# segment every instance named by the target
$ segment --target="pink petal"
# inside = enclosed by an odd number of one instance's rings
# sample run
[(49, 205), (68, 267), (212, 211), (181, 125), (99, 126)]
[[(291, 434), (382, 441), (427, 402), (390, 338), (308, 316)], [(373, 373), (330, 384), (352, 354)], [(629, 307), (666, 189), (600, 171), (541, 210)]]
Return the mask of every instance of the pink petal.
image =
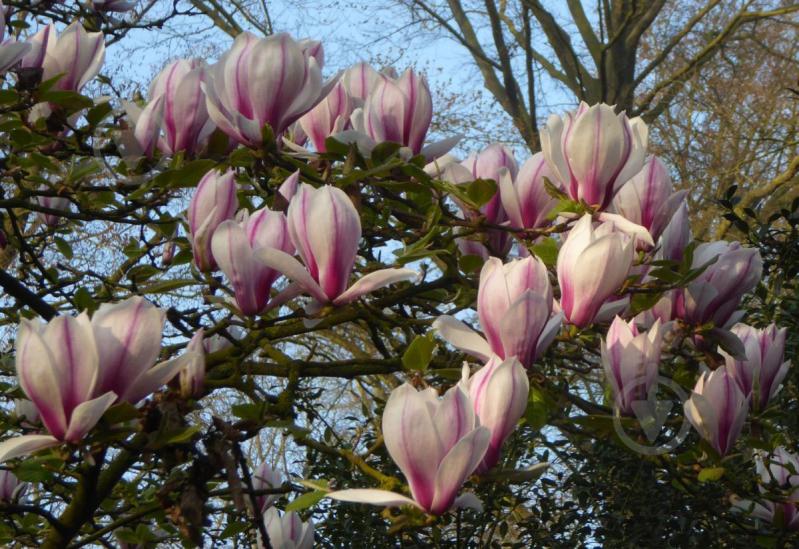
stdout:
[(45, 448), (54, 447), (62, 444), (59, 440), (52, 436), (48, 435), (24, 435), (17, 437), (8, 439), (0, 443), (0, 462), (4, 462), (17, 457), (24, 456)]
[(341, 305), (349, 303), (368, 293), (389, 285), (402, 281), (411, 280), (419, 276), (417, 272), (409, 269), (399, 268), (388, 268), (369, 273), (358, 280), (348, 289), (332, 301), (337, 305)]

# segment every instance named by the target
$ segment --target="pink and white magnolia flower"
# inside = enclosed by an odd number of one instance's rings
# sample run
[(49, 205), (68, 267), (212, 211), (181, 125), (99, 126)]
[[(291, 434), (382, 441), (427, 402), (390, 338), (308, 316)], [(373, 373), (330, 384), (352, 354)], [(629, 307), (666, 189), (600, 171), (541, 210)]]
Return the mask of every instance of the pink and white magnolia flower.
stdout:
[(282, 273), (300, 288), (312, 296), (318, 304), (343, 305), (354, 301), (365, 294), (394, 283), (415, 278), (417, 273), (409, 269), (393, 268), (378, 270), (365, 275), (348, 288), (349, 278), (354, 266), (361, 234), (361, 225), (358, 212), (345, 192), (338, 188), (326, 185), (317, 189), (303, 182), (290, 202), (287, 215), (289, 235), (303, 262), (304, 266), (289, 254), (279, 249), (263, 247), (255, 251), (256, 257), (265, 265)]
[(663, 231), (658, 242), (659, 246), (658, 254), (660, 258), (673, 261), (682, 261), (684, 256), (684, 252), (691, 240), (691, 234), (688, 213), (688, 209), (687, 202), (683, 201), (677, 209)]
[(77, 21), (69, 25), (59, 36), (54, 25), (50, 24), (34, 35), (29, 41), (32, 47), (22, 60), (21, 66), (27, 68), (42, 68), (42, 82), (61, 75), (51, 89), (66, 91), (80, 92), (84, 85), (98, 74), (104, 62), (105, 52), (104, 36), (101, 32), (87, 33), (81, 24)]
[[(69, 199), (65, 197), (53, 196), (46, 196), (40, 195), (35, 198), (37, 202), (41, 207), (53, 210), (68, 211), (70, 204)], [(58, 225), (62, 217), (54, 213), (46, 212), (40, 212), (40, 218), (47, 226), (54, 227)]]
[(0, 76), (21, 61), (22, 58), (28, 53), (31, 48), (31, 44), (24, 42), (18, 42), (12, 37), (6, 38), (5, 10), (1, 1), (0, 4)]
[(339, 82), (323, 100), (298, 120), (304, 132), (311, 141), (316, 151), (321, 153), (326, 151), (325, 139), (346, 129), (349, 125), (354, 105), (343, 84)]
[(561, 307), (567, 321), (579, 327), (585, 327), (593, 321), (603, 304), (620, 289), (632, 266), (634, 254), (634, 240), (622, 233), (618, 232), (612, 222), (605, 222), (594, 228), (591, 215), (584, 215), (570, 231), (560, 250), (557, 261), (557, 274), (561, 292)]
[(726, 368), (722, 367), (710, 372), (703, 373), (698, 380), (689, 399), (683, 404), (686, 417), (700, 435), (704, 439), (722, 456), (726, 455), (732, 448), (740, 433), (748, 413), (749, 399), (741, 390), (735, 380), (728, 372)]
[[(612, 202), (612, 209), (626, 219), (647, 229), (654, 241), (658, 239), (672, 218), (684, 202), (687, 191), (672, 192), (673, 186), (667, 168), (660, 159), (655, 156), (650, 156), (647, 160), (642, 170), (632, 177), (630, 181), (622, 185)], [(639, 248), (645, 249), (649, 247), (645, 242), (638, 241)]]
[(616, 316), (610, 327), (605, 340), (601, 342), (601, 355), (605, 375), (613, 391), (616, 405), (623, 414), (629, 415), (633, 414), (633, 402), (647, 400), (648, 392), (657, 379), (661, 352), (663, 334), (660, 322), (656, 320), (647, 333), (640, 333), (634, 321), (627, 322)]
[(737, 500), (733, 502), (735, 507), (749, 512), (752, 516), (768, 522), (774, 526), (790, 530), (799, 530), (799, 473), (799, 456), (788, 451), (782, 447), (778, 447), (769, 456), (757, 456), (756, 461), (756, 467), (763, 483), (759, 487), (760, 491), (765, 494), (767, 490), (766, 486), (770, 485), (782, 492), (788, 491), (787, 497), (780, 501), (765, 500), (759, 503), (748, 500)]
[(232, 285), (236, 303), (241, 313), (247, 316), (254, 316), (262, 312), (267, 306), (272, 286), (282, 273), (261, 263), (256, 256), (258, 250), (264, 248), (273, 248), (292, 255), (295, 249), (290, 239), (285, 214), (264, 208), (250, 214), (245, 211), (238, 222), (231, 220), (223, 221), (215, 230), (212, 239), (212, 253), (215, 260)]
[(375, 143), (390, 142), (397, 143), (409, 148), (414, 155), (437, 156), (447, 151), (454, 143), (441, 150), (437, 146), (433, 152), (432, 145), (426, 150), (422, 149), (432, 118), (432, 97), (425, 77), (407, 69), (399, 79), (394, 79), (387, 76), (380, 81), (366, 99), (362, 115), (363, 121), (355, 124), (356, 130), (363, 130)]
[[(264, 461), (252, 474), (253, 490), (277, 489), (281, 487), (283, 483), (282, 476)], [(274, 504), (279, 498), (279, 494), (265, 494), (256, 496), (256, 500), (259, 512), (263, 513), (266, 509)]]
[[(298, 513), (293, 511), (282, 513), (273, 507), (268, 507), (263, 515), (264, 522), (271, 547), (282, 549), (312, 549), (314, 538), (314, 523), (310, 520), (303, 523)], [(259, 549), (264, 546), (259, 537)]]
[(358, 106), (362, 106), (364, 102), (375, 89), (379, 83), (385, 80), (387, 76), (371, 67), (368, 63), (362, 62), (349, 68), (342, 74), (340, 82), (341, 82), (349, 96), (356, 102)]
[(212, 236), (222, 222), (233, 218), (238, 207), (236, 192), (235, 174), (231, 170), (221, 173), (215, 170), (211, 170), (200, 180), (190, 202), (187, 214), (192, 250), (196, 266), (200, 271), (207, 272), (216, 270), (217, 264), (214, 258), (212, 248)]
[(300, 47), (306, 57), (313, 58), (316, 62), (320, 70), (324, 69), (325, 59), (324, 47), (321, 41), (312, 39), (303, 39), (298, 41)]
[(177, 358), (155, 364), (161, 349), (162, 334), (166, 312), (138, 296), (134, 296), (116, 304), (102, 304), (92, 317), (90, 325), (99, 360), (99, 372), (96, 391), (97, 395), (112, 391), (118, 396), (119, 401), (125, 401), (135, 404), (174, 378), (191, 358), (191, 353), (186, 353)]
[(547, 224), (547, 216), (557, 204), (557, 199), (553, 197), (547, 192), (544, 182), (546, 177), (552, 184), (558, 186), (558, 182), (545, 160), (543, 154), (539, 152), (534, 155), (524, 163), (514, 179), (509, 172), (499, 180), (499, 190), (503, 207), (512, 227), (522, 229), (532, 229), (542, 227)]
[(740, 339), (744, 346), (746, 354), (746, 360), (740, 360), (731, 356), (723, 350), (719, 350), (720, 354), (724, 356), (728, 373), (734, 378), (745, 395), (751, 397), (750, 404), (754, 411), (763, 410), (778, 391), (791, 365), (790, 361), (784, 361), (784, 353), (787, 328), (778, 329), (774, 323), (764, 329), (759, 329), (743, 324), (736, 324), (731, 331)]
[(5, 469), (0, 471), (0, 502), (11, 503), (15, 502), (22, 496), (29, 485), (27, 482), (20, 482), (18, 478), (10, 471)]
[(327, 95), (335, 80), (323, 85), (320, 65), (310, 50), (304, 50), (302, 45), (283, 32), (260, 39), (246, 32), (239, 35), (232, 46), (209, 71), (210, 80), (203, 85), (207, 98), (207, 106), (210, 117), (219, 128), (237, 142), (249, 147), (259, 147), (263, 140), (262, 130), (267, 123), (277, 137)]
[(454, 507), (479, 505), (474, 495), (468, 494), (455, 499), (462, 485), (481, 463), (489, 446), (491, 435), (490, 429), (479, 425), (473, 404), (461, 384), (451, 387), (440, 400), (436, 391), (430, 388), (420, 391), (407, 383), (393, 390), (383, 412), (382, 431), (387, 450), (408, 481), (413, 499), (386, 490), (370, 489), (349, 489), (329, 493), (328, 497), (336, 500), (386, 506), (411, 505), (433, 515), (440, 515)]
[(481, 271), (477, 302), (477, 309), (485, 339), (459, 320), (449, 315), (443, 315), (434, 321), (433, 326), (445, 340), (457, 348), (484, 361), (489, 361), (494, 354), (503, 359), (516, 358), (527, 368), (544, 353), (560, 329), (562, 318), (560, 314), (552, 315), (553, 297), (546, 268), (540, 260), (532, 256), (526, 258), (513, 260), (504, 265), (500, 259), (492, 257), (487, 260)]
[(542, 152), (550, 168), (563, 185), (566, 192), (574, 201), (582, 201), (600, 210), (606, 209), (620, 188), (643, 167), (648, 138), (648, 130), (646, 125), (638, 116), (630, 121), (624, 113), (616, 114), (613, 107), (605, 104), (590, 106), (583, 102), (576, 111), (568, 113), (563, 117), (552, 114), (540, 132)]
[(179, 373), (178, 377), (180, 393), (183, 398), (197, 398), (201, 397), (203, 393), (206, 369), (205, 355), (206, 351), (204, 341), (204, 330), (200, 329), (192, 338), (188, 344), (186, 350), (187, 357)]
[(24, 435), (0, 442), (0, 462), (29, 454), (38, 450), (59, 445), (63, 442), (78, 443), (95, 425), (108, 408), (117, 400), (117, 394), (110, 392), (97, 396), (98, 379), (100, 375), (99, 357), (93, 330), (87, 315), (83, 313), (77, 318), (66, 316), (57, 317), (45, 324), (38, 320), (23, 319), (16, 335), (16, 366), (17, 376), (22, 389), (35, 406), (43, 424), (50, 434)]
[(697, 245), (693, 255), (692, 268), (696, 269), (714, 261), (677, 296), (677, 315), (688, 324), (699, 325), (712, 322), (719, 328), (724, 328), (735, 323), (742, 316), (736, 311), (744, 294), (752, 290), (760, 281), (762, 274), (762, 261), (759, 251), (754, 248), (744, 248), (737, 242), (718, 241)]
[[(496, 182), (498, 189), (503, 174), (507, 172), (511, 179), (515, 179), (518, 172), (518, 166), (512, 151), (501, 144), (495, 143), (486, 147), (483, 151), (471, 155), (460, 164), (468, 169), (472, 176), (471, 180), (480, 179), (489, 179)], [(499, 189), (494, 196), (479, 210), (490, 224), (501, 224), (506, 218), (500, 198)], [(467, 217), (470, 213), (465, 210)]]
[(190, 155), (197, 154), (204, 146), (215, 127), (208, 114), (205, 94), (201, 85), (207, 81), (207, 67), (204, 61), (199, 59), (180, 59), (166, 66), (152, 82), (149, 92), (150, 101), (143, 110), (132, 102), (124, 104), (135, 127), (134, 133), (145, 155), (151, 156), (156, 147), (167, 155), (183, 151)]
[(482, 368), (469, 378), (468, 366), (464, 368), (462, 384), (467, 389), (480, 425), (489, 429), (491, 433), (488, 448), (483, 460), (477, 469), (478, 474), (487, 471), (499, 462), (502, 445), (514, 430), (527, 408), (529, 392), (529, 382), (526, 371), (520, 362), (514, 357), (503, 360), (494, 355)]

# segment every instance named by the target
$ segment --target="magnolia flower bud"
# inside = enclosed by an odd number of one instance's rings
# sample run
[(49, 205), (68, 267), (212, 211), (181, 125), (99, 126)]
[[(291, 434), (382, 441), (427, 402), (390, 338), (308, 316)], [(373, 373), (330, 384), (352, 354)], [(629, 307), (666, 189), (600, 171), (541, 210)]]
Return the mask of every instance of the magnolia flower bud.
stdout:
[(245, 212), (242, 220), (238, 223), (232, 220), (223, 221), (214, 232), (212, 239), (212, 250), (213, 256), (233, 287), (236, 303), (243, 315), (255, 316), (265, 309), (269, 300), (271, 288), (281, 273), (261, 263), (256, 257), (257, 250), (264, 248), (273, 248), (289, 254), (294, 254), (294, 249), (289, 236), (286, 219), (283, 213), (263, 208), (250, 215)]
[(525, 367), (530, 367), (535, 359), (543, 354), (560, 326), (560, 319), (550, 325), (553, 302), (552, 291), (546, 268), (539, 259), (531, 257), (511, 261), (504, 265), (498, 258), (490, 258), (484, 265), (481, 272), (477, 301), (477, 309), (481, 325), (493, 353), (502, 358), (516, 357)]
[(740, 433), (748, 412), (749, 399), (741, 390), (732, 376), (728, 374), (726, 368), (720, 368), (710, 372), (705, 372), (698, 380), (690, 398), (683, 404), (686, 417), (700, 435), (704, 439), (722, 456), (726, 455), (732, 448)]
[[(41, 207), (53, 210), (68, 211), (71, 202), (66, 197), (50, 196), (43, 196), (41, 195), (36, 197), (36, 201)], [(48, 226), (53, 227), (58, 226), (61, 220), (61, 216), (48, 212), (40, 212), (40, 216), (43, 222)]]
[(301, 184), (289, 205), (287, 217), (289, 235), (305, 266), (283, 251), (272, 247), (265, 247), (255, 250), (256, 257), (266, 266), (283, 273), (321, 304), (332, 303), (336, 305), (347, 304), (374, 290), (399, 281), (414, 278), (416, 273), (408, 269), (383, 269), (369, 273), (348, 288), (350, 275), (354, 266), (361, 234), (361, 226), (358, 212), (345, 192), (335, 187), (326, 186), (316, 189), (307, 184)]
[(163, 136), (158, 141), (158, 149), (167, 154), (173, 154), (179, 151), (184, 151), (190, 155), (197, 154), (206, 142), (215, 127), (209, 116), (206, 106), (206, 98), (202, 86), (208, 80), (206, 63), (199, 59), (180, 59), (166, 66), (152, 83), (149, 92), (151, 103), (161, 98), (163, 103), (157, 125)]
[(607, 222), (594, 229), (590, 215), (584, 215), (570, 231), (560, 250), (557, 261), (557, 274), (561, 292), (561, 306), (567, 321), (579, 327), (584, 327), (591, 323), (604, 303), (619, 289), (626, 278), (632, 265), (634, 249), (633, 240), (621, 233), (615, 231), (613, 223)]
[(349, 118), (353, 109), (353, 104), (344, 86), (339, 82), (332, 90), (329, 95), (298, 121), (304, 132), (312, 142), (316, 151), (321, 153), (326, 151), (325, 139), (346, 129), (349, 124)]
[(263, 127), (268, 124), (276, 136), (280, 134), (327, 95), (334, 82), (323, 85), (320, 66), (311, 49), (304, 51), (302, 45), (283, 32), (260, 39), (246, 32), (237, 37), (232, 47), (209, 71), (211, 77), (205, 86), (209, 116), (220, 129), (236, 141), (250, 147), (259, 147), (263, 142)]
[(685, 249), (688, 245), (691, 239), (690, 228), (688, 216), (688, 208), (687, 204), (684, 200), (680, 205), (663, 231), (660, 237), (659, 244), (660, 248), (659, 253), (663, 259), (674, 261), (682, 261)]
[(634, 320), (628, 323), (616, 316), (610, 327), (605, 340), (601, 342), (601, 356), (606, 377), (612, 388), (616, 405), (623, 414), (630, 415), (634, 413), (633, 402), (646, 400), (650, 389), (655, 382), (658, 374), (662, 342), (662, 331), (660, 323), (657, 319), (647, 333), (639, 333)]
[(514, 180), (509, 176), (501, 178), (499, 183), (502, 205), (513, 227), (529, 229), (543, 227), (547, 222), (547, 216), (557, 204), (557, 200), (548, 193), (544, 183), (544, 178), (548, 179), (554, 186), (559, 184), (545, 160), (543, 154), (538, 152), (525, 162)]
[[(266, 463), (262, 463), (252, 475), (253, 489), (257, 491), (262, 490), (279, 488), (283, 483), (282, 476)], [(263, 513), (270, 506), (279, 498), (279, 494), (265, 494), (255, 496), (259, 512)]]
[(576, 201), (583, 201), (593, 207), (604, 211), (620, 188), (643, 167), (648, 137), (648, 129), (640, 118), (629, 120), (624, 113), (616, 114), (613, 107), (605, 104), (598, 104), (590, 107), (582, 102), (578, 109), (563, 116), (551, 115), (540, 133), (542, 152), (550, 168), (560, 181), (569, 196)]
[(776, 485), (775, 489), (783, 492), (788, 491), (787, 497), (779, 501), (764, 499), (759, 503), (748, 500), (734, 500), (734, 507), (750, 512), (752, 516), (766, 521), (777, 527), (789, 530), (799, 530), (799, 474), (799, 457), (782, 447), (778, 447), (768, 457), (760, 456), (756, 457), (756, 467), (763, 484), (759, 486), (761, 493), (766, 493), (766, 485)]
[(460, 384), (453, 386), (440, 400), (436, 391), (431, 388), (419, 391), (407, 383), (392, 391), (383, 413), (382, 430), (387, 451), (408, 480), (413, 499), (384, 490), (364, 489), (344, 490), (327, 494), (333, 499), (390, 506), (412, 505), (434, 515), (441, 515), (454, 506), (461, 506), (456, 496), (461, 486), (483, 460), (490, 443), (491, 433), (486, 427), (479, 426), (471, 400)]
[(746, 360), (738, 360), (722, 350), (719, 351), (725, 359), (728, 373), (735, 379), (745, 396), (751, 397), (750, 403), (754, 411), (763, 410), (778, 391), (783, 380), (787, 374), (790, 366), (790, 361), (784, 361), (784, 354), (786, 335), (786, 328), (779, 329), (773, 324), (762, 330), (743, 324), (736, 324), (731, 331), (743, 342), (746, 353)]
[(432, 117), (432, 98), (425, 77), (417, 75), (409, 68), (397, 81), (387, 77), (379, 83), (366, 100), (364, 108), (364, 122), (366, 133), (377, 142), (393, 142), (409, 147), (414, 154), (420, 154)]
[[(271, 547), (285, 549), (313, 549), (314, 527), (312, 520), (304, 523), (295, 511), (282, 513), (273, 507), (268, 507), (264, 513), (264, 522)], [(265, 546), (259, 538), (259, 548)]]
[(492, 357), (489, 362), (469, 379), (468, 368), (464, 368), (464, 384), (467, 388), (480, 425), (489, 429), (491, 433), (488, 448), (483, 460), (476, 470), (484, 473), (498, 463), (503, 443), (515, 429), (517, 423), (527, 408), (529, 389), (527, 374), (521, 363), (513, 357), (502, 361), (497, 357)]
[(693, 269), (708, 265), (703, 272), (678, 295), (677, 308), (679, 318), (690, 324), (698, 326), (712, 321), (716, 327), (723, 328), (735, 322), (739, 316), (735, 314), (743, 295), (753, 289), (760, 281), (762, 274), (762, 261), (759, 251), (754, 248), (744, 248), (737, 242), (717, 241), (698, 245), (694, 252), (692, 264)]
[(0, 502), (12, 503), (18, 500), (24, 493), (28, 485), (28, 482), (20, 482), (16, 476), (9, 470), (0, 470)]
[[(650, 156), (642, 170), (635, 175), (632, 179), (621, 187), (612, 202), (613, 210), (632, 222), (646, 228), (654, 240), (658, 239), (678, 209), (684, 202), (687, 191), (672, 192), (673, 186), (666, 166), (655, 156)], [(650, 247), (643, 242), (638, 240), (639, 247), (645, 249)]]
[(212, 251), (212, 241), (213, 233), (222, 222), (233, 218), (237, 209), (236, 186), (233, 172), (229, 170), (223, 174), (215, 170), (210, 170), (200, 181), (190, 202), (187, 216), (195, 264), (200, 271), (206, 272), (215, 270), (217, 266)]
[(203, 340), (204, 336), (204, 332), (201, 328), (192, 338), (187, 346), (186, 351), (187, 360), (179, 373), (179, 381), (180, 393), (183, 398), (198, 398), (202, 396), (203, 392), (205, 376), (205, 350)]
[(22, 42), (18, 42), (12, 37), (6, 38), (5, 10), (1, 1), (0, 3), (0, 76), (15, 65), (28, 53), (31, 48), (31, 44)]
[[(507, 171), (511, 179), (515, 179), (518, 171), (517, 163), (512, 152), (506, 147), (496, 143), (490, 145), (480, 152), (472, 155), (461, 163), (470, 171), (473, 179), (492, 179), (499, 185), (503, 168)], [(481, 212), (489, 223), (498, 224), (505, 220), (505, 214), (501, 204), (499, 191), (481, 208)]]
[(98, 74), (104, 62), (105, 52), (104, 36), (101, 32), (87, 33), (79, 21), (69, 25), (59, 36), (53, 24), (33, 36), (30, 42), (32, 47), (22, 60), (22, 67), (42, 68), (42, 82), (61, 75), (51, 89), (67, 91), (80, 92), (84, 85)]
[(355, 65), (346, 70), (343, 74), (340, 81), (343, 85), (349, 96), (359, 102), (361, 106), (366, 99), (379, 83), (386, 79), (386, 75), (382, 74), (371, 67), (368, 63), (363, 62)]

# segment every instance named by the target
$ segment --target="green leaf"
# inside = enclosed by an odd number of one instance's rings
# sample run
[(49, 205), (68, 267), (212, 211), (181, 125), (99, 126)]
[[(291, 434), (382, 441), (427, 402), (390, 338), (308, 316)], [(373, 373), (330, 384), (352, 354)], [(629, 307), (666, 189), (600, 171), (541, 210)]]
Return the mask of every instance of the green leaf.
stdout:
[(187, 188), (194, 187), (205, 174), (215, 167), (216, 163), (212, 160), (204, 159), (189, 162), (176, 169), (169, 170), (159, 175), (152, 180), (152, 185), (148, 186), (145, 191), (152, 187), (165, 188)]
[(72, 259), (74, 254), (71, 245), (62, 238), (59, 237), (55, 237), (54, 240), (56, 246), (61, 254), (67, 259)]
[(182, 429), (172, 430), (159, 433), (151, 444), (152, 449), (158, 449), (173, 444), (181, 444), (190, 441), (196, 433), (200, 432), (202, 428), (200, 425), (193, 425)]
[(61, 464), (61, 460), (51, 456), (43, 456), (26, 459), (12, 470), (19, 480), (30, 482), (49, 482), (55, 474), (54, 470), (58, 468)]
[(166, 293), (177, 289), (196, 284), (196, 281), (191, 279), (175, 279), (173, 280), (169, 280), (159, 281), (139, 289), (144, 293), (151, 294)]
[(371, 159), (375, 165), (383, 164), (396, 155), (402, 146), (401, 144), (393, 142), (383, 142), (375, 146), (371, 154)]
[(111, 113), (113, 109), (109, 101), (103, 101), (93, 107), (87, 112), (86, 117), (87, 120), (91, 126), (97, 126), (106, 117)]
[(476, 272), (483, 267), (484, 261), (480, 256), (474, 255), (467, 255), (460, 256), (459, 261), (459, 266), (461, 270), (465, 273), (469, 273)]
[(16, 103), (19, 101), (19, 97), (18, 93), (14, 90), (10, 89), (0, 90), (0, 105), (7, 105)]
[(227, 539), (235, 536), (245, 531), (252, 526), (250, 522), (244, 521), (238, 521), (236, 522), (231, 522), (224, 528), (220, 534), (220, 539)]
[(483, 179), (478, 179), (466, 185), (466, 194), (470, 201), (478, 208), (488, 203), (497, 193), (497, 185), (493, 180)]
[(103, 416), (104, 421), (105, 421), (112, 425), (125, 422), (139, 417), (140, 412), (135, 406), (127, 402), (122, 402), (110, 407)]
[(713, 482), (717, 481), (722, 478), (725, 472), (725, 467), (713, 467), (711, 468), (704, 468), (699, 472), (698, 477), (699, 482)]
[(127, 278), (133, 282), (141, 282), (146, 280), (159, 273), (159, 269), (151, 265), (136, 265), (127, 272)]
[(403, 367), (407, 370), (418, 371), (422, 372), (426, 371), (432, 358), (436, 346), (432, 332), (421, 336), (415, 337), (402, 356), (402, 361)]
[(97, 309), (97, 305), (93, 297), (89, 291), (85, 286), (81, 286), (76, 292), (74, 298), (74, 302), (79, 311), (86, 311), (91, 313)]
[(525, 414), (525, 419), (530, 426), (534, 429), (539, 430), (547, 423), (549, 415), (551, 400), (543, 393), (541, 389), (535, 386), (531, 386), (531, 388), (528, 400), (528, 405)]
[(641, 312), (651, 309), (661, 298), (663, 294), (661, 293), (635, 293), (631, 299), (631, 316), (634, 316)]
[(258, 403), (250, 403), (233, 405), (231, 408), (231, 412), (237, 417), (244, 420), (252, 420), (250, 421), (260, 422), (263, 417), (266, 410), (266, 402), (260, 402)]
[(321, 491), (312, 491), (301, 495), (285, 506), (285, 511), (298, 511), (306, 509), (316, 504), (327, 495), (327, 492)]
[(61, 107), (69, 111), (74, 111), (92, 107), (94, 103), (91, 98), (86, 97), (78, 93), (72, 91), (56, 90), (51, 90), (41, 94), (39, 99), (44, 102), (52, 103)]
[(557, 244), (553, 238), (547, 237), (531, 247), (532, 252), (547, 266), (553, 266), (557, 263), (557, 259), (559, 250)]

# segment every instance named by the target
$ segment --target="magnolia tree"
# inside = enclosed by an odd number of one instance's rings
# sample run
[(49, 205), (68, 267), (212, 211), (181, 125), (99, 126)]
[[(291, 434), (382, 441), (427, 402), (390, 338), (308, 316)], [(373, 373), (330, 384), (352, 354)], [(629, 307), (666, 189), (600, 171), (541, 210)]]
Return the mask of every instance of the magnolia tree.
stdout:
[[(414, 71), (376, 70), (364, 62), (338, 74), (325, 74), (323, 44), (278, 33), (264, 38), (243, 32), (217, 60), (181, 59), (165, 65), (144, 99), (120, 101), (89, 92), (102, 70), (109, 35), (85, 29), (83, 19), (45, 25), (23, 6), (0, 10), (0, 112), (3, 323), (8, 343), (4, 364), (0, 489), (2, 543), (50, 547), (175, 545), (299, 547), (369, 544), (387, 545), (514, 546), (601, 541), (601, 529), (588, 536), (568, 526), (569, 499), (582, 497), (566, 479), (603, 444), (658, 469), (652, 485), (672, 484), (699, 501), (703, 485), (715, 495), (709, 512), (734, 524), (740, 540), (785, 544), (799, 524), (799, 467), (794, 426), (779, 411), (791, 408), (785, 328), (774, 325), (746, 296), (767, 286), (760, 249), (737, 242), (692, 241), (685, 192), (673, 192), (668, 166), (648, 153), (645, 123), (601, 103), (550, 116), (540, 131), (541, 151), (522, 161), (499, 143), (460, 160), (452, 151), (458, 138), (431, 140), (428, 135), (434, 108), (426, 78)], [(253, 440), (285, 439), (275, 461), (257, 462), (251, 450)], [(130, 10), (128, 2), (94, 2), (93, 10)], [(357, 398), (336, 402), (346, 387), (358, 387)]]

